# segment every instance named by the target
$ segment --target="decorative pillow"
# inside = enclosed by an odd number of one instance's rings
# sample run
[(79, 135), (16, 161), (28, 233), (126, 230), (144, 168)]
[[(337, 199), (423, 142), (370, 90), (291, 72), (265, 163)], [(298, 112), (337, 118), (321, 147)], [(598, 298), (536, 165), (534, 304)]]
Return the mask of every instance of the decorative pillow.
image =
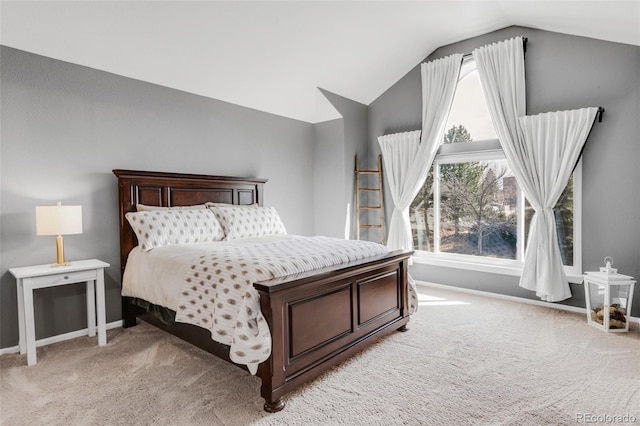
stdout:
[(210, 208), (222, 226), (227, 240), (270, 235), (281, 235), (286, 234), (286, 230), (275, 208), (271, 207), (241, 206), (222, 206), (218, 205)]
[(130, 212), (125, 215), (136, 235), (142, 251), (148, 251), (154, 248), (172, 244), (218, 241), (224, 239), (223, 229), (213, 213), (207, 209), (163, 209), (137, 212)]
[(168, 210), (191, 209), (203, 209), (207, 207), (205, 204), (201, 204), (188, 206), (177, 206), (167, 207), (147, 205), (141, 204), (137, 204), (136, 209), (139, 213), (140, 211), (163, 210)]

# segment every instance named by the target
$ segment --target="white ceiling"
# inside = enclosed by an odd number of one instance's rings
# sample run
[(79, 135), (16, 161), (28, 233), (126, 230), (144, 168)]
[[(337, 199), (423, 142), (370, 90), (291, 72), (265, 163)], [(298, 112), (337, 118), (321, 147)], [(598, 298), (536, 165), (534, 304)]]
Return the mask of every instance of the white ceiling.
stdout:
[(368, 105), (437, 47), (512, 25), (517, 25), (636, 45), (640, 45), (640, 1), (334, 1), (116, 1), (0, 1), (0, 44), (153, 83), (312, 123), (340, 117), (319, 92), (321, 88)]

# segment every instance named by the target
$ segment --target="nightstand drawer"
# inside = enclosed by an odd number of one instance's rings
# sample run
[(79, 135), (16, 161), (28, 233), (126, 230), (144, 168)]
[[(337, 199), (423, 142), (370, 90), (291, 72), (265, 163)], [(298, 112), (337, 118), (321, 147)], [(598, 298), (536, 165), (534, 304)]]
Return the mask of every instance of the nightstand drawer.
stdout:
[(24, 279), (24, 284), (36, 288), (43, 286), (52, 286), (63, 285), (69, 283), (75, 283), (84, 281), (95, 280), (97, 276), (96, 269), (92, 270), (71, 272), (66, 272), (44, 276), (28, 278)]

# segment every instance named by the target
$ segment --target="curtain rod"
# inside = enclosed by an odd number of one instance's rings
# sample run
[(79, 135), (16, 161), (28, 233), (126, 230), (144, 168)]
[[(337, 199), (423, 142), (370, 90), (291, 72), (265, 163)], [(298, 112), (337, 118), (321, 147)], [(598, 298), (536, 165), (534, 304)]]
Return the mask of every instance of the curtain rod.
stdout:
[[(528, 39), (527, 37), (523, 37), (523, 49), (526, 54), (526, 47)], [(472, 53), (467, 53), (463, 55), (463, 59), (466, 59), (472, 57)]]

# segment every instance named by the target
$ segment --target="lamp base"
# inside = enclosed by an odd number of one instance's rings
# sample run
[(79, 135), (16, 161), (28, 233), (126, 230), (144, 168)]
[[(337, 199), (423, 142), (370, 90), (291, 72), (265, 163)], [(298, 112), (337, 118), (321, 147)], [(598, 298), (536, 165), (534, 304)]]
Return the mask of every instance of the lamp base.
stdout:
[(51, 267), (67, 266), (71, 263), (65, 262), (64, 257), (64, 243), (62, 235), (58, 235), (56, 238), (56, 247), (57, 251), (56, 262), (52, 264), (51, 263)]

